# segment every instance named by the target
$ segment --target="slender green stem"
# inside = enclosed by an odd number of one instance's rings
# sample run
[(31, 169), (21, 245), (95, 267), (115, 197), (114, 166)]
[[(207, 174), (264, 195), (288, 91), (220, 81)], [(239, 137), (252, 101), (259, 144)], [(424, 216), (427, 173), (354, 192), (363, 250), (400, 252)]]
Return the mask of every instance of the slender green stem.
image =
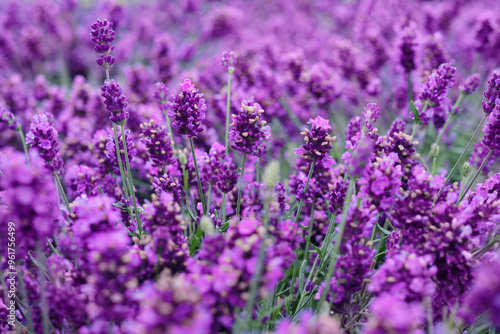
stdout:
[(202, 202), (203, 214), (207, 216), (207, 211), (204, 194), (203, 192), (200, 178), (199, 173), (194, 146), (193, 139), (189, 137), (191, 149), (193, 157), (193, 161), (194, 163), (197, 180), (199, 193), (201, 202)]
[(30, 166), (30, 162), (28, 150), (25, 140), (24, 134), (20, 126), (18, 130), (18, 131), (23, 147), (26, 159), (27, 165)]
[[(40, 288), (41, 309), (42, 319), (42, 326), (44, 334), (49, 334), (51, 325), (50, 323), (49, 310), (49, 306), (47, 301), (46, 290), (46, 286), (45, 275), (40, 266), (37, 266), (38, 276)], [(38, 259), (43, 265), (46, 265), (42, 251), (40, 243), (37, 241), (36, 251)]]
[(242, 192), (243, 186), (243, 181), (245, 168), (246, 158), (247, 154), (245, 153), (243, 156), (242, 166), (241, 170), (240, 183), (238, 186), (238, 192), (237, 205), (236, 214), (239, 220), (240, 216), (240, 205)]
[(294, 221), (294, 228), (295, 228), (299, 219), (303, 205), (303, 199), (306, 192), (307, 191), (310, 180), (314, 171), (315, 163), (316, 163), (316, 159), (313, 159), (308, 175), (308, 177), (303, 191), (301, 201), (300, 199), (299, 205)]
[(208, 194), (207, 199), (206, 206), (207, 204), (207, 212), (210, 213), (210, 206), (212, 190), (212, 184), (209, 184)]
[(225, 193), (224, 192), (221, 206), (222, 216), (222, 224), (224, 224), (225, 223), (227, 218), (226, 205), (226, 198), (227, 194)]
[(330, 264), (328, 267), (328, 272), (325, 286), (321, 296), (320, 302), (318, 304), (318, 309), (323, 304), (330, 289), (330, 284), (332, 279), (338, 256), (340, 249), (340, 245), (342, 241), (343, 236), (347, 219), (349, 205), (355, 184), (354, 180), (351, 179), (344, 202), (342, 211), (342, 215), (340, 225), (340, 229), (335, 241), (334, 251), (330, 260)]
[[(414, 137), (416, 133), (418, 123), (417, 125), (416, 119), (415, 118), (413, 125), (411, 139), (412, 142), (414, 138)], [(424, 103), (424, 105), (422, 109), (423, 110), (418, 113), (420, 114), (424, 113), (427, 109), (428, 107), (428, 103)]]
[(491, 149), (488, 153), (488, 154), (483, 161), (481, 165), (474, 175), (473, 179), (471, 181), (467, 186), (466, 189), (459, 198), (456, 204), (457, 206), (461, 201), (464, 197), (465, 197), (467, 193), (474, 184), (482, 170), (489, 160), (493, 153), (493, 152)]
[(431, 175), (435, 175), (436, 162), (437, 158), (438, 157), (433, 157), (433, 162), (431, 171)]
[(123, 166), (121, 159), (121, 155), (119, 146), (118, 135), (118, 131), (114, 122), (113, 124), (113, 129), (116, 152), (118, 162), (120, 173), (121, 178), (123, 186), (124, 194), (127, 199), (129, 198), (128, 188), (126, 178), (124, 173)]
[(129, 183), (130, 188), (129, 191), (132, 197), (137, 225), (138, 225), (139, 235), (143, 235), (142, 224), (139, 212), (136, 198), (132, 180), (132, 175), (128, 155), (126, 139), (124, 127), (125, 126), (121, 125), (122, 139), (123, 144), (124, 148), (124, 152), (126, 164), (127, 171), (125, 174), (126, 177), (128, 177)]
[(68, 199), (66, 195), (63, 187), (59, 177), (58, 175), (54, 173), (53, 175), (54, 175), (55, 182), (57, 186), (57, 189), (69, 213), (73, 213), (70, 207)]
[(481, 121), (475, 130), (472, 136), (453, 167), (449, 173), (443, 185), (439, 191), (437, 196), (433, 203), (434, 205), (439, 197), (439, 196), (450, 179), (453, 173), (457, 167), (460, 163), (462, 159), (465, 155), (475, 138), (482, 127), (488, 116), (484, 115)]
[(407, 86), (408, 110), (410, 110), (410, 104), (413, 99), (413, 83), (411, 77), (411, 71), (407, 76)]
[(225, 137), (225, 151), (227, 155), (229, 152), (229, 142), (228, 135), (229, 131), (230, 111), (230, 106), (231, 86), (231, 73), (228, 73), (227, 90), (226, 114), (226, 118)]

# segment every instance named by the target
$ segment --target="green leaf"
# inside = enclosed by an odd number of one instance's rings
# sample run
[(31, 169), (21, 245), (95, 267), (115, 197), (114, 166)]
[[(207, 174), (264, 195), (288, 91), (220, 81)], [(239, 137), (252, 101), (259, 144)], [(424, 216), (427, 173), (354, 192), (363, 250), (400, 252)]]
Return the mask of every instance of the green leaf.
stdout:
[(378, 227), (380, 231), (387, 235), (390, 235), (392, 232), (382, 227), (377, 223), (377, 227)]
[(415, 106), (414, 102), (412, 100), (410, 103), (410, 108), (415, 118), (414, 121), (418, 124), (422, 124), (422, 123), (419, 118), (419, 112)]
[(305, 236), (306, 241), (312, 246), (310, 247), (313, 247), (319, 255), (320, 258), (322, 258), (322, 253), (321, 249), (317, 247), (313, 244), (312, 243), (309, 238), (308, 236)]
[(201, 247), (201, 241), (197, 235), (195, 235), (190, 239), (189, 243), (190, 255), (193, 256), (196, 252), (197, 249)]
[(307, 263), (307, 261), (305, 260), (304, 259), (300, 267), (299, 272), (299, 291), (303, 291), (304, 289), (305, 270)]
[(225, 223), (221, 225), (218, 229), (219, 232), (224, 233), (228, 230), (229, 226), (229, 223)]

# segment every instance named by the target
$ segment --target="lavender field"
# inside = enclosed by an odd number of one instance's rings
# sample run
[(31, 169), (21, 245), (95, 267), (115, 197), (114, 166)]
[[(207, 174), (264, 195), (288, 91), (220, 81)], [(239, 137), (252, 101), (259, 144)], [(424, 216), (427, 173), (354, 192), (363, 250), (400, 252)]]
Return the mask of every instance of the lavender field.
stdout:
[(500, 0), (128, 0), (0, 0), (0, 12), (0, 333), (121, 334), (289, 333), (294, 334), (500, 334), (500, 22)]

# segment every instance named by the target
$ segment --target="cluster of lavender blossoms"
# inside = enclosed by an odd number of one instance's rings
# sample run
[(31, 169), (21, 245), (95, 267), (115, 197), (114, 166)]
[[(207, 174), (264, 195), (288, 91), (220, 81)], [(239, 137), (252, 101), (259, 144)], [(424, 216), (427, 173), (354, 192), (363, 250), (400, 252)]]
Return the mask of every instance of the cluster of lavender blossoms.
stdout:
[(500, 2), (495, 0), (289, 1), (86, 1), (0, 1), (0, 211), (0, 333), (157, 334), (242, 333), (351, 334), (483, 334), (500, 332), (500, 61), (500, 22), (494, 14), (500, 12)]

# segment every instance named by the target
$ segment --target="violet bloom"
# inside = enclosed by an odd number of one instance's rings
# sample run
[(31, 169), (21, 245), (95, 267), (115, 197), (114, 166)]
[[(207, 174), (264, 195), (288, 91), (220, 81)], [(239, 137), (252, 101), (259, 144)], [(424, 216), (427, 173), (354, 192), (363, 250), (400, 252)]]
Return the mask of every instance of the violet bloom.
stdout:
[(277, 334), (303, 333), (332, 334), (339, 334), (343, 332), (341, 325), (338, 320), (325, 313), (316, 315), (311, 311), (308, 310), (301, 312), (299, 322), (293, 322), (287, 319), (282, 321), (277, 327), (274, 333)]
[(471, 289), (464, 303), (464, 312), (470, 317), (471, 323), (477, 315), (478, 316), (484, 312), (488, 312), (488, 316), (489, 320), (496, 324), (500, 323), (500, 305), (497, 300), (500, 300), (500, 262), (496, 261), (480, 266), (478, 269)]
[(274, 191), (277, 195), (275, 200), (278, 204), (280, 214), (281, 213), (283, 213), (289, 210), (290, 208), (289, 204), (287, 203), (289, 199), (286, 195), (286, 189), (283, 183), (280, 182), (279, 181), (274, 189)]
[(399, 43), (398, 47), (400, 52), (399, 61), (405, 72), (405, 73), (409, 73), (416, 69), (415, 59), (416, 55), (417, 38), (416, 29), (416, 24), (412, 21), (410, 21), (400, 29)]
[(490, 113), (488, 117), (488, 122), (483, 126), (484, 137), (482, 143), (491, 150), (493, 151), (496, 156), (500, 155), (500, 99), (497, 99), (495, 108), (494, 108), (492, 113)]
[(148, 154), (154, 165), (162, 169), (167, 165), (174, 163), (175, 159), (174, 159), (172, 146), (168, 132), (166, 128), (162, 126), (160, 126), (152, 118), (151, 120), (140, 125), (141, 131), (140, 137), (143, 144), (145, 144)]
[(381, 114), (381, 108), (376, 104), (372, 103), (368, 103), (367, 106), (362, 114), (362, 115), (364, 122), (364, 128), (363, 130), (365, 133), (370, 132), (373, 130), (373, 126), (376, 121), (377, 121)]
[(370, 317), (363, 333), (368, 334), (404, 333), (418, 333), (415, 329), (424, 325), (425, 321), (425, 313), (420, 303), (408, 303), (399, 300), (394, 296), (390, 294), (385, 294), (376, 298), (371, 306)]
[(93, 169), (87, 166), (83, 165), (73, 165), (67, 170), (65, 177), (65, 181), (67, 185), (69, 190), (71, 191), (71, 195), (76, 197), (85, 194), (90, 197), (95, 196), (99, 194), (96, 181), (97, 181), (97, 172)]
[(15, 117), (13, 113), (6, 109), (7, 108), (0, 107), (0, 129), (4, 129), (6, 127), (12, 130), (16, 130), (16, 131), (20, 129), (20, 124), (16, 117)]
[(203, 98), (204, 94), (200, 94), (198, 89), (195, 89), (195, 85), (187, 78), (180, 86), (182, 90), (177, 94), (171, 96), (170, 100), (167, 104), (167, 113), (169, 117), (173, 119), (172, 126), (179, 135), (186, 135), (190, 138), (195, 137), (204, 130), (201, 125), (201, 123), (205, 118), (206, 108), (205, 99)]
[(222, 53), (221, 64), (225, 71), (229, 74), (235, 73), (234, 72), (234, 71), (236, 63), (236, 59), (233, 51), (226, 51)]
[(58, 140), (58, 132), (49, 122), (48, 117), (44, 114), (33, 115), (30, 131), (26, 134), (26, 144), (37, 150), (46, 163), (46, 167), (53, 173), (58, 173), (63, 166), (63, 162), (60, 153), (60, 146)]
[(231, 157), (227, 157), (224, 161), (221, 162), (219, 167), (218, 174), (218, 178), (217, 185), (222, 192), (226, 194), (233, 190), (238, 180), (238, 174), (236, 166), (232, 161)]
[(446, 97), (448, 89), (453, 86), (454, 82), (454, 78), (456, 73), (456, 69), (449, 64), (445, 63), (440, 65), (438, 69), (429, 76), (427, 82), (423, 86), (422, 90), (419, 96), (419, 100), (432, 106), (439, 106), (442, 101)]
[(479, 86), (481, 82), (479, 74), (475, 73), (466, 78), (463, 82), (459, 87), (459, 88), (463, 94), (468, 95), (472, 94)]
[(316, 159), (317, 163), (326, 168), (330, 167), (334, 163), (333, 159), (329, 155), (329, 151), (333, 148), (332, 143), (337, 137), (330, 136), (331, 126), (329, 125), (329, 121), (318, 115), (315, 119), (310, 119), (308, 124), (311, 124), (311, 129), (306, 129), (300, 134), (304, 136), (305, 144), (299, 148), (295, 150), (294, 154), (301, 155), (307, 159)]
[(114, 24), (105, 19), (100, 21), (99, 19), (91, 25), (91, 32), (92, 40), (95, 44), (94, 48), (95, 52), (101, 56), (96, 60), (97, 64), (101, 66), (107, 70), (110, 70), (115, 62), (116, 58), (111, 56), (111, 52), (115, 49), (115, 46), (111, 46), (111, 42), (115, 41), (115, 32), (112, 28)]
[[(10, 147), (0, 151), (0, 169), (2, 173), (0, 180), (0, 237), (7, 242), (8, 222), (14, 222), (16, 232), (19, 236), (16, 240), (16, 246), (18, 260), (24, 258), (29, 250), (34, 251), (38, 241), (43, 243), (47, 237), (54, 235), (56, 228), (55, 222), (59, 215), (56, 190), (53, 179), (46, 174), (43, 161), (35, 151), (30, 152), (30, 167), (26, 163), (26, 159), (23, 153), (15, 151)], [(7, 254), (6, 243), (0, 247), (6, 255)]]
[(181, 197), (181, 187), (178, 181), (174, 178), (166, 174), (162, 175), (164, 176), (158, 177), (154, 177), (154, 181), (152, 185), (158, 195), (163, 191), (171, 194), (175, 202), (180, 203)]
[(500, 75), (497, 73), (493, 73), (492, 77), (488, 80), (487, 87), (486, 91), (484, 93), (484, 97), (487, 101), (482, 101), (482, 106), (483, 110), (486, 115), (490, 115), (495, 107), (497, 98), (500, 98)]
[(114, 123), (119, 125), (123, 125), (129, 118), (129, 114), (126, 109), (128, 105), (127, 99), (123, 93), (123, 88), (114, 80), (106, 81), (101, 88), (101, 96), (105, 98), (104, 103), (107, 110), (111, 112), (110, 120)]
[(341, 180), (336, 180), (330, 193), (329, 196), (330, 203), (328, 208), (331, 213), (335, 215), (339, 215), (341, 213), (349, 184), (348, 180), (339, 179)]
[(267, 143), (271, 135), (270, 126), (268, 126), (266, 121), (261, 119), (261, 114), (265, 113), (260, 105), (252, 98), (248, 101), (242, 101), (242, 108), (237, 115), (232, 115), (233, 120), (231, 129), (229, 132), (229, 140), (232, 141), (231, 148), (243, 154), (249, 154), (258, 157), (264, 156), (267, 152)]

